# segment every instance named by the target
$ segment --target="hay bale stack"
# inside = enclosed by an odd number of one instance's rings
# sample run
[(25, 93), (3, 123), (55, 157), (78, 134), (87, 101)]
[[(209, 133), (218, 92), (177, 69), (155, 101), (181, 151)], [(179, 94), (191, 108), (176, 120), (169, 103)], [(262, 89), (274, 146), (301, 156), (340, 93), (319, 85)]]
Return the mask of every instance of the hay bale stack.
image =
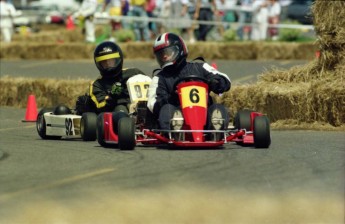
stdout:
[(0, 87), (1, 91), (0, 98), (1, 106), (13, 106), (23, 108), (27, 107), (27, 96), (31, 94), (35, 95), (38, 107), (50, 107), (55, 106), (59, 104), (64, 104), (73, 107), (78, 96), (83, 94), (87, 92), (90, 81), (85, 79), (73, 80), (74, 81), (68, 80), (40, 79), (26, 78), (12, 78), (5, 76), (0, 79)]
[(54, 43), (73, 42), (77, 42), (81, 43), (84, 42), (84, 37), (81, 31), (77, 31), (80, 29), (73, 31), (66, 30), (60, 29), (56, 29), (58, 30), (50, 30), (34, 34), (30, 34), (25, 36), (17, 35), (14, 36), (13, 41), (16, 42), (23, 42), (30, 43), (28, 42), (37, 43)]
[(73, 59), (82, 59), (80, 58), (90, 59), (92, 58), (94, 49), (94, 45), (86, 45), (82, 43), (71, 43), (57, 44), (53, 42), (32, 43), (28, 44), (28, 43), (23, 42), (21, 43), (11, 43), (1, 47), (0, 58), (23, 59), (64, 59), (68, 60)]
[(344, 89), (344, 84), (339, 82), (337, 83), (311, 82), (300, 83), (296, 85), (295, 83), (271, 83), (269, 84), (260, 82), (250, 86), (236, 86), (229, 92), (225, 93), (220, 102), (227, 106), (232, 113), (241, 109), (248, 108), (263, 112), (267, 114), (272, 122), (275, 122), (279, 120), (296, 120), (302, 122), (312, 123), (316, 121), (321, 122), (328, 123), (335, 127), (339, 127), (345, 123), (344, 102), (345, 98)]
[[(294, 59), (308, 60), (314, 58), (314, 54), (317, 49), (312, 43), (300, 44), (302, 43), (249, 43), (218, 43), (200, 42), (200, 43), (188, 45), (189, 51), (189, 58), (193, 59), (201, 55), (210, 60), (218, 59), (235, 60), (270, 60), (274, 59), (281, 60), (296, 60)], [(66, 41), (67, 38), (62, 33), (60, 36), (54, 35), (48, 35), (42, 34), (42, 36), (36, 36), (36, 42), (28, 39), (24, 41), (13, 42), (9, 44), (0, 45), (0, 58), (9, 59), (70, 59), (71, 50), (73, 50), (73, 59), (87, 59), (92, 58), (92, 54), (95, 44), (85, 44), (83, 40), (75, 41)], [(126, 58), (134, 59), (139, 58), (149, 59), (154, 59), (151, 42), (128, 42), (126, 43), (119, 43), (123, 51)], [(85, 49), (90, 49), (91, 46), (92, 50), (89, 54), (85, 55)], [(42, 52), (51, 52), (51, 53), (42, 57)], [(57, 46), (61, 52), (53, 52), (52, 50), (56, 51)], [(70, 40), (75, 36), (71, 32)], [(16, 51), (13, 50), (15, 47)], [(79, 38), (77, 34), (77, 39)]]
[(312, 9), (314, 17), (315, 30), (318, 36), (317, 42), (319, 46), (321, 52), (321, 56), (319, 61), (319, 65), (321, 68), (321, 70), (335, 70), (338, 64), (345, 64), (345, 1), (329, 1), (317, 0)]

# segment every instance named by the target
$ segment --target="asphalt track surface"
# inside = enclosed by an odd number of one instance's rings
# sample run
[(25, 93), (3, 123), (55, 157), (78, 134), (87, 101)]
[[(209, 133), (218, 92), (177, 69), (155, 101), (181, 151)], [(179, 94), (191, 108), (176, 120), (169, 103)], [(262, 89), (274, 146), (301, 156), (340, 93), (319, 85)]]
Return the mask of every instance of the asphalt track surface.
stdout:
[[(230, 143), (219, 149), (169, 150), (164, 148), (139, 146), (133, 151), (121, 151), (114, 149), (100, 147), (97, 142), (84, 142), (78, 139), (46, 140), (40, 139), (35, 128), (35, 123), (22, 122), (26, 109), (0, 107), (0, 223), (25, 215), (24, 223), (40, 223), (26, 219), (31, 208), (42, 209), (39, 205), (56, 208), (67, 207), (72, 210), (79, 203), (89, 203), (100, 195), (111, 198), (115, 195), (119, 197), (119, 192), (126, 192), (127, 197), (138, 198), (147, 191), (178, 198), (178, 194), (170, 187), (203, 193), (199, 197), (210, 197), (216, 192), (223, 192), (225, 200), (230, 195), (245, 195), (242, 202), (235, 202), (250, 207), (260, 202), (254, 199), (260, 195), (268, 195), (274, 203), (274, 208), (285, 205), (288, 200), (283, 198), (289, 194), (293, 199), (289, 202), (298, 207), (297, 213), (303, 216), (310, 207), (315, 209), (316, 204), (322, 207), (321, 211), (334, 211), (327, 214), (318, 213), (316, 219), (310, 219), (300, 223), (344, 223), (345, 155), (345, 143), (344, 132), (271, 130), (272, 143), (270, 149), (256, 149), (252, 147), (243, 147)], [(36, 61), (27, 63), (23, 61), (1, 61), (1, 76), (7, 73), (12, 76), (44, 77), (42, 76), (65, 78), (78, 71), (87, 78), (93, 77), (92, 68), (84, 61), (75, 64), (46, 61)], [(255, 82), (257, 73), (265, 69), (257, 62), (247, 62), (246, 68), (234, 75), (233, 82), (245, 77), (248, 82)], [(286, 210), (285, 223), (296, 223), (300, 220)], [(149, 66), (142, 69), (149, 70), (152, 62), (142, 62)], [(47, 220), (59, 220), (52, 214)], [(42, 68), (43, 71), (29, 71), (34, 68)], [(264, 220), (269, 221), (273, 214), (269, 214)], [(219, 67), (229, 63), (217, 62)], [(223, 206), (232, 206), (228, 200)], [(223, 217), (223, 220), (229, 221), (231, 217)], [(200, 209), (212, 209), (206, 205)], [(241, 62), (236, 62), (237, 66), (241, 66)], [(185, 200), (194, 200), (187, 196)], [(70, 68), (72, 72), (66, 72)], [(222, 207), (224, 202), (220, 200)], [(36, 216), (44, 216), (40, 213)]]

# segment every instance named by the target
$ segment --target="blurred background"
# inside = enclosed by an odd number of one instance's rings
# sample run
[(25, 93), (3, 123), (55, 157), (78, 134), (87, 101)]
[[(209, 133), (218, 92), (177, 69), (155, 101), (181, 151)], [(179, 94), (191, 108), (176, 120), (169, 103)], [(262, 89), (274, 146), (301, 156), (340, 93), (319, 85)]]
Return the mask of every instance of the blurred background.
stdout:
[[(270, 0), (216, 0), (219, 11), (217, 15), (213, 15), (213, 20), (205, 21), (198, 20), (194, 26), (193, 30), (196, 40), (198, 40), (199, 25), (204, 23), (212, 28), (208, 32), (206, 40), (213, 41), (230, 41), (253, 40), (250, 35), (254, 22), (255, 12), (251, 7), (257, 2), (264, 3), (274, 1)], [(42, 25), (50, 24), (59, 25), (62, 27), (66, 26), (68, 19), (72, 19), (74, 24), (81, 26), (83, 25), (79, 18), (73, 15), (80, 7), (84, 0), (61, 0), (57, 1), (45, 0), (8, 0), (8, 2), (13, 4), (17, 11), (17, 16), (13, 19), (15, 30), (17, 33), (24, 28), (31, 33), (40, 32)], [(313, 21), (311, 14), (311, 6), (315, 0), (276, 0), (279, 4), (279, 20), (273, 24), (269, 23), (268, 28), (267, 36), (259, 40), (302, 41), (315, 41), (315, 36), (312, 25)], [(136, 19), (141, 20), (132, 16), (132, 9), (131, 0), (117, 0), (126, 3), (128, 7), (126, 15), (123, 11), (119, 13), (113, 12), (117, 1), (101, 0), (97, 0), (98, 5), (95, 15), (95, 23), (102, 27), (103, 31), (102, 35), (108, 38), (113, 38), (120, 42), (131, 40), (136, 41), (141, 41), (145, 39), (135, 36), (134, 24)], [(175, 25), (167, 26), (163, 24), (167, 21), (162, 18), (163, 8), (163, 3), (171, 1), (161, 0), (149, 0), (153, 5), (145, 8), (148, 15), (146, 19), (150, 21), (147, 26), (150, 36), (147, 40), (153, 40), (161, 32), (163, 27), (165, 31), (171, 31), (179, 34), (191, 42), (194, 42), (194, 37), (190, 37), (188, 33), (189, 27), (179, 27)], [(192, 19), (195, 8), (195, 3), (190, 0), (187, 6)], [(275, 27), (278, 29), (279, 35), (275, 37), (270, 35), (270, 29)], [(125, 25), (123, 21), (128, 21)], [(108, 25), (106, 29), (104, 25)]]

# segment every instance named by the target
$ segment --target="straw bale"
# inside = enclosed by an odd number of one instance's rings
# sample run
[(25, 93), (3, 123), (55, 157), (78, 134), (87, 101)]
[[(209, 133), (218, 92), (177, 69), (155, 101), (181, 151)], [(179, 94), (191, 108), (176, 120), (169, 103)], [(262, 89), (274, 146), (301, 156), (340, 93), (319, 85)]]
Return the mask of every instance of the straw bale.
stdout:
[(193, 59), (202, 55), (204, 58), (213, 59), (218, 59), (218, 58), (231, 60), (235, 60), (256, 59), (256, 50), (255, 43), (246, 42), (244, 43), (230, 43), (208, 42), (206, 43), (200, 42), (188, 45), (189, 54), (189, 58)]
[[(313, 43), (302, 44), (288, 43), (274, 44), (270, 48), (270, 44), (254, 43), (198, 43), (194, 44), (188, 45), (189, 51), (189, 58), (193, 59), (200, 56), (211, 60), (216, 59), (238, 60), (273, 59), (313, 59), (317, 49)], [(13, 59), (68, 59), (72, 58), (79, 59), (87, 59), (92, 58), (92, 53), (96, 45), (94, 44), (87, 44), (82, 41), (76, 42), (61, 41), (60, 43), (54, 35), (51, 40), (47, 41), (41, 40), (37, 42), (30, 42), (26, 41), (9, 43), (9, 44), (0, 44), (0, 58)], [(126, 58), (134, 59), (139, 58), (154, 59), (153, 51), (151, 42), (128, 42), (124, 43), (119, 43), (119, 44), (123, 51)], [(73, 56), (71, 58), (71, 52), (73, 52)], [(289, 51), (291, 53), (285, 53)]]
[(38, 107), (48, 107), (55, 106), (61, 103), (73, 107), (78, 96), (86, 93), (91, 80), (81, 79), (71, 81), (71, 80), (38, 79), (33, 79), (21, 77), (17, 78), (11, 78), (7, 76), (0, 78), (0, 106), (11, 106), (25, 108), (27, 101), (27, 96), (31, 94), (35, 95)]
[(317, 0), (314, 4), (312, 8), (313, 17), (315, 29), (316, 33), (322, 38), (325, 36), (330, 35), (335, 38), (336, 42), (339, 40), (344, 43), (344, 39), (340, 38), (339, 34), (344, 32), (345, 26), (345, 19), (344, 21), (345, 13), (344, 9), (345, 7), (345, 1), (329, 1)]
[[(26, 35), (15, 34), (13, 37), (13, 41), (18, 42), (38, 42), (42, 43), (47, 42), (77, 42), (82, 43), (86, 40), (82, 32), (81, 28), (77, 27), (76, 28), (75, 30), (66, 30), (64, 26), (59, 26), (49, 25), (51, 26), (46, 26), (38, 32), (36, 33), (29, 33)], [(97, 36), (101, 35), (103, 31), (102, 28), (97, 26), (96, 29), (96, 36)]]
[(154, 59), (153, 49), (152, 46), (153, 46), (152, 43), (148, 42), (142, 42), (144, 43), (138, 42), (131, 42), (127, 43), (121, 43), (119, 44), (124, 54), (124, 57), (127, 58), (137, 58)]
[(320, 81), (300, 83), (296, 85), (293, 83), (259, 83), (255, 85), (243, 86), (236, 86), (232, 88), (232, 90), (224, 94), (220, 102), (227, 106), (232, 113), (246, 108), (266, 113), (272, 122), (284, 119), (294, 119), (305, 122), (321, 121), (326, 122), (334, 126), (339, 126), (345, 123), (345, 114), (343, 110), (345, 107), (345, 84), (337, 81), (329, 82), (324, 83), (322, 80)]
[(318, 36), (317, 44), (318, 44), (322, 54), (319, 62), (322, 69), (331, 70), (344, 58), (345, 44), (345, 1), (323, 1), (319, 0), (315, 2), (312, 8), (314, 19), (315, 32)]
[(261, 59), (259, 60), (268, 59), (284, 60), (293, 59), (310, 59), (314, 58), (315, 54), (315, 53), (318, 49), (317, 46), (312, 43), (284, 43), (280, 42), (268, 43), (263, 43), (257, 44), (254, 46), (258, 49), (256, 49), (257, 55), (256, 59)]
[(82, 43), (67, 43), (63, 44), (49, 43), (29, 43), (31, 44), (23, 43), (11, 43), (1, 47), (0, 58), (23, 59), (79, 59), (83, 58), (88, 59), (92, 58), (94, 49), (94, 45), (86, 45)]
[(266, 82), (283, 83), (293, 83), (306, 82), (320, 78), (320, 73), (317, 72), (317, 70), (318, 62), (314, 60), (314, 61), (302, 66), (295, 66), (289, 69), (290, 70), (285, 70), (274, 68), (272, 70), (265, 73), (259, 76), (259, 82), (263, 82), (264, 86)]
[(54, 42), (52, 43), (61, 42), (83, 42), (84, 38), (82, 34), (80, 32), (68, 31), (59, 31), (54, 30), (50, 31), (40, 32), (36, 34), (30, 34), (26, 36), (14, 36), (14, 41), (19, 42), (24, 42), (28, 43), (30, 42), (37, 43), (41, 43)]

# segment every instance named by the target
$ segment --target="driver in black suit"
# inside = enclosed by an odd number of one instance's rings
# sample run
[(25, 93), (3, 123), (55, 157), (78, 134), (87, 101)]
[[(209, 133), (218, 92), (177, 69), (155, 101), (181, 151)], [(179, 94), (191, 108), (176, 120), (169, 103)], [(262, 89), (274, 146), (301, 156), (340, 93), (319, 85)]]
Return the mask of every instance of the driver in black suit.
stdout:
[[(207, 80), (209, 87), (209, 91), (219, 94), (230, 90), (231, 84), (229, 77), (225, 74), (220, 72), (205, 62), (200, 63), (194, 62), (187, 62), (186, 60), (188, 53), (187, 48), (182, 38), (175, 34), (171, 33), (164, 33), (156, 38), (153, 49), (155, 56), (161, 68), (157, 75), (153, 77), (149, 90), (148, 102), (147, 105), (150, 110), (158, 120), (160, 128), (166, 130), (175, 129), (179, 129), (183, 126), (180, 124), (175, 126), (170, 123), (172, 118), (182, 118), (178, 96), (175, 90), (175, 82), (181, 78), (191, 76), (191, 75), (198, 76), (202, 79)], [(209, 102), (207, 127), (204, 129), (224, 129), (228, 127), (229, 117), (227, 109), (222, 104), (213, 104), (211, 99), (207, 102)], [(212, 124), (212, 116), (219, 113), (223, 121), (221, 125)]]

